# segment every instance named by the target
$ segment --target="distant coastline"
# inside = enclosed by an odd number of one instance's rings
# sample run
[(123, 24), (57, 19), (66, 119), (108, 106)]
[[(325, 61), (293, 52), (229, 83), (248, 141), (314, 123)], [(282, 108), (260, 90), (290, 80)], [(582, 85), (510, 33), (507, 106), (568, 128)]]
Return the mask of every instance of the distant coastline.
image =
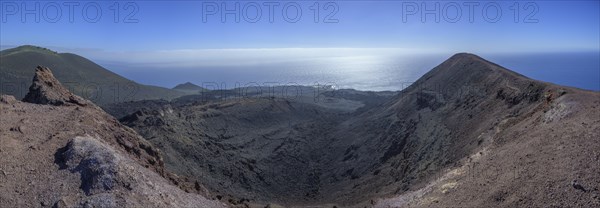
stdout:
[[(383, 57), (384, 62), (366, 61), (355, 64), (341, 62), (336, 65), (321, 61), (308, 63), (303, 60), (284, 63), (229, 67), (212, 67), (172, 68), (168, 69), (100, 62), (99, 64), (125, 77), (141, 83), (170, 88), (180, 83), (191, 82), (201, 85), (206, 84), (214, 87), (215, 83), (220, 84), (220, 89), (231, 89), (248, 85), (300, 85), (311, 86), (317, 84), (323, 85), (327, 84), (335, 85), (339, 88), (348, 88), (366, 91), (398, 91), (408, 86), (418, 78), (445, 58), (448, 54), (433, 54), (429, 55), (416, 55), (409, 58), (400, 55), (395, 57)], [(589, 90), (600, 91), (600, 51), (596, 52), (559, 52), (537, 53), (507, 54), (484, 54), (488, 59), (533, 79)]]

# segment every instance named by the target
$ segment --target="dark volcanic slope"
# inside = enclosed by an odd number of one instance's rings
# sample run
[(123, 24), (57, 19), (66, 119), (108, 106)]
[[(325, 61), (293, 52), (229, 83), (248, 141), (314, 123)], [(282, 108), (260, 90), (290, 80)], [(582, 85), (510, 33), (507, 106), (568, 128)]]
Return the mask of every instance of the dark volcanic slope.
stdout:
[(281, 201), (291, 200), (286, 196), (298, 196), (302, 198), (313, 199), (305, 191), (315, 189), (314, 179), (319, 175), (308, 175), (309, 171), (318, 159), (319, 152), (325, 140), (326, 129), (331, 128), (341, 116), (314, 105), (295, 103), (280, 99), (255, 98), (240, 100), (173, 107), (169, 106), (158, 110), (143, 110), (122, 119), (122, 122), (136, 129), (149, 141), (167, 153), (165, 157), (167, 169), (203, 182), (218, 194), (224, 197), (232, 197), (236, 201), (243, 199), (267, 201), (274, 199)]
[(53, 69), (57, 79), (63, 83), (68, 88), (76, 94), (89, 99), (98, 104), (102, 105), (110, 103), (135, 100), (154, 99), (170, 99), (184, 95), (186, 93), (159, 87), (138, 84), (114, 73), (96, 64), (89, 60), (77, 55), (69, 53), (59, 53), (35, 46), (22, 46), (16, 48), (4, 50), (0, 52), (0, 93), (12, 95), (20, 99), (27, 93), (29, 85), (34, 74), (32, 69), (39, 65), (47, 66)]
[[(397, 197), (378, 201), (377, 207), (433, 206), (500, 207), (596, 207), (600, 205), (599, 191), (600, 185), (600, 93), (563, 87), (531, 80), (470, 54), (458, 54), (428, 73), (406, 92), (404, 97), (389, 103), (388, 109), (379, 112), (412, 112), (408, 110), (398, 110), (406, 107), (431, 109), (429, 113), (419, 115), (422, 121), (435, 115), (439, 120), (436, 129), (449, 130), (437, 140), (446, 145), (420, 146), (428, 151), (413, 148), (408, 141), (403, 147), (402, 155), (396, 157), (408, 161), (403, 175), (411, 177), (421, 169), (427, 170), (449, 161), (461, 160), (450, 168), (429, 179), (426, 186), (413, 186), (409, 192)], [(429, 96), (419, 97), (419, 93), (436, 88), (444, 102), (434, 102)], [(417, 144), (435, 143), (430, 135), (419, 136)], [(403, 120), (410, 119), (416, 120), (417, 115), (402, 113), (392, 117)], [(406, 157), (406, 152), (412, 152), (413, 157)], [(428, 158), (416, 162), (413, 158)], [(395, 148), (389, 148), (384, 154)]]
[(252, 98), (223, 101), (189, 103), (181, 106), (166, 105), (158, 109), (138, 112), (121, 120), (164, 151), (167, 169), (203, 182), (209, 189), (236, 198), (235, 203), (276, 203), (285, 205), (360, 206), (396, 207), (413, 206), (543, 206), (547, 204), (559, 206), (598, 206), (599, 156), (600, 101), (598, 93), (563, 87), (532, 80), (471, 54), (457, 54), (435, 68), (409, 87), (383, 104), (367, 104), (354, 114), (335, 111), (318, 105), (282, 99), (260, 99)]
[[(460, 161), (489, 147), (502, 146), (508, 139), (529, 140), (532, 136), (514, 133), (512, 127), (531, 128), (543, 132), (552, 130), (565, 134), (568, 130), (560, 128), (562, 122), (577, 122), (581, 119), (598, 129), (598, 110), (594, 110), (598, 104), (598, 93), (588, 92), (567, 88), (563, 88), (529, 79), (471, 54), (457, 54), (432, 70), (381, 108), (374, 108), (358, 117), (353, 118), (342, 123), (334, 135), (338, 139), (331, 146), (336, 149), (325, 153), (332, 153), (329, 163), (338, 165), (325, 170), (325, 178), (334, 178), (346, 172), (351, 172), (357, 180), (352, 180), (342, 183), (332, 183), (331, 189), (326, 189), (325, 193), (337, 190), (352, 190), (350, 194), (333, 195), (332, 201), (339, 196), (358, 197), (375, 197), (387, 194), (398, 194), (421, 187), (444, 174), (439, 170), (448, 170), (465, 165)], [(582, 105), (569, 108), (580, 108), (581, 113), (558, 123), (548, 124), (545, 113), (564, 105), (563, 100), (570, 99), (581, 94), (595, 95), (587, 99), (581, 99)], [(471, 204), (471, 206), (506, 205), (499, 201), (489, 200)], [(465, 196), (478, 196), (482, 190), (469, 192), (470, 187), (462, 187), (466, 190)], [(581, 134), (589, 135), (598, 134), (591, 128), (581, 128)], [(473, 176), (480, 180), (486, 181), (491, 180), (474, 172)], [(337, 151), (346, 153), (336, 156)], [(506, 166), (517, 165), (507, 162)], [(512, 154), (502, 156), (512, 158)], [(494, 185), (502, 186), (502, 181)], [(455, 205), (460, 206), (466, 200)]]
[[(473, 55), (467, 54), (457, 54), (435, 68), (380, 108), (374, 108), (363, 114), (342, 123), (334, 135), (339, 139), (331, 145), (338, 150), (329, 152), (346, 152), (342, 155), (332, 156), (332, 163), (342, 162), (341, 166), (325, 172), (336, 172), (351, 171), (356, 177), (363, 175), (373, 178), (353, 189), (359, 193), (361, 189), (376, 189), (390, 186), (390, 190), (381, 190), (393, 193), (400, 193), (421, 180), (427, 180), (427, 174), (452, 165), (459, 160), (469, 155), (485, 143), (490, 142), (484, 137), (480, 137), (495, 127), (504, 117), (524, 115), (544, 103), (544, 93), (559, 93), (557, 92), (546, 92), (546, 84), (530, 80)], [(390, 177), (380, 177), (379, 174), (386, 175)]]

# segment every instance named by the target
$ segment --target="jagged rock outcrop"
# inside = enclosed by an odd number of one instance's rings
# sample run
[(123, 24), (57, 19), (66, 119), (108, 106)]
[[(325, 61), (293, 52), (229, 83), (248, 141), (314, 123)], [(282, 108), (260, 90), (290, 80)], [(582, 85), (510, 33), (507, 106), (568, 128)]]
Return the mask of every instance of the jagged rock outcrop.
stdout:
[[(188, 186), (183, 178), (165, 171), (161, 152), (131, 129), (123, 125), (89, 101), (74, 95), (63, 87), (54, 77), (48, 68), (38, 67), (31, 90), (25, 100), (32, 103), (18, 101), (11, 96), (0, 95), (0, 207), (224, 207), (223, 203), (207, 199), (201, 184), (191, 182), (192, 189), (183, 191), (180, 187)], [(204, 195), (196, 194), (201, 191)]]
[(61, 105), (74, 105), (85, 106), (92, 103), (72, 93), (63, 86), (54, 76), (49, 68), (41, 66), (37, 66), (32, 85), (30, 86), (28, 94), (23, 98), (24, 103), (25, 102), (40, 104)]

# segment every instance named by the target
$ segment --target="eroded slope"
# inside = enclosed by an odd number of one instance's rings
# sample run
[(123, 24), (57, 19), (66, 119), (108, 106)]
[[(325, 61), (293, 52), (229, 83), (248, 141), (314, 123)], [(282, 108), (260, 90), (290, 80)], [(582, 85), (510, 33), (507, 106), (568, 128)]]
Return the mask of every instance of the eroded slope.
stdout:
[(38, 67), (31, 89), (25, 100), (33, 103), (18, 102), (13, 96), (2, 95), (0, 105), (0, 207), (77, 207), (81, 206), (104, 207), (126, 206), (145, 207), (155, 207), (174, 206), (178, 207), (201, 206), (218, 207), (223, 206), (220, 202), (211, 201), (200, 195), (184, 192), (165, 178), (172, 178), (177, 181), (176, 177), (165, 170), (160, 152), (131, 129), (123, 125), (92, 103), (73, 94), (64, 88), (54, 77), (48, 68)]
[[(394, 207), (413, 206), (535, 206), (547, 204), (564, 205), (595, 205), (597, 201), (598, 158), (597, 148), (598, 140), (598, 93), (558, 86), (530, 79), (471, 54), (457, 54), (427, 73), (412, 85), (384, 103), (365, 104), (353, 113), (338, 111), (333, 108), (280, 98), (247, 98), (236, 100), (196, 102), (189, 96), (185, 105), (166, 104), (151, 110), (142, 110), (121, 120), (138, 131), (168, 155), (165, 159), (167, 169), (203, 182), (208, 188), (234, 204), (258, 205), (272, 203), (290, 206), (390, 206)], [(539, 174), (531, 177), (508, 178), (514, 170)], [(477, 159), (481, 172), (494, 172), (491, 176), (468, 170)], [(538, 190), (546, 190), (554, 196), (550, 197), (540, 195)], [(551, 172), (545, 169), (554, 160), (558, 160)], [(564, 143), (570, 143), (572, 148), (562, 152), (554, 152), (566, 148)], [(580, 186), (585, 187), (585, 192), (577, 192)], [(566, 180), (574, 184), (565, 185)], [(527, 182), (531, 185), (518, 185)]]

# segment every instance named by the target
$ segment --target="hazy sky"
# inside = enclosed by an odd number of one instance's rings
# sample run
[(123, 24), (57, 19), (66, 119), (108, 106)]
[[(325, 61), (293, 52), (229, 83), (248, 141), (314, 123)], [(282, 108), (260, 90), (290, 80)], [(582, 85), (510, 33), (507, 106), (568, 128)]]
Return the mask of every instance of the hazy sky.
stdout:
[[(437, 1), (426, 2), (406, 1), (339, 1), (332, 3), (325, 1), (295, 1), (273, 2), (243, 1), (144, 1), (132, 3), (109, 1), (66, 2), (52, 1), (2, 1), (0, 44), (6, 46), (29, 44), (49, 47), (75, 49), (79, 51), (100, 50), (111, 52), (156, 51), (194, 49), (255, 48), (393, 48), (429, 50), (483, 52), (564, 51), (599, 50), (600, 2), (594, 1), (536, 1), (532, 3), (512, 1), (480, 2), (459, 2)], [(222, 11), (235, 9), (237, 3), (240, 9), (227, 14)], [(421, 15), (424, 10), (435, 10), (424, 14), (424, 22)], [(316, 8), (319, 12), (315, 24)], [(297, 16), (298, 7), (302, 14)], [(236, 13), (240, 18), (236, 23)]]

